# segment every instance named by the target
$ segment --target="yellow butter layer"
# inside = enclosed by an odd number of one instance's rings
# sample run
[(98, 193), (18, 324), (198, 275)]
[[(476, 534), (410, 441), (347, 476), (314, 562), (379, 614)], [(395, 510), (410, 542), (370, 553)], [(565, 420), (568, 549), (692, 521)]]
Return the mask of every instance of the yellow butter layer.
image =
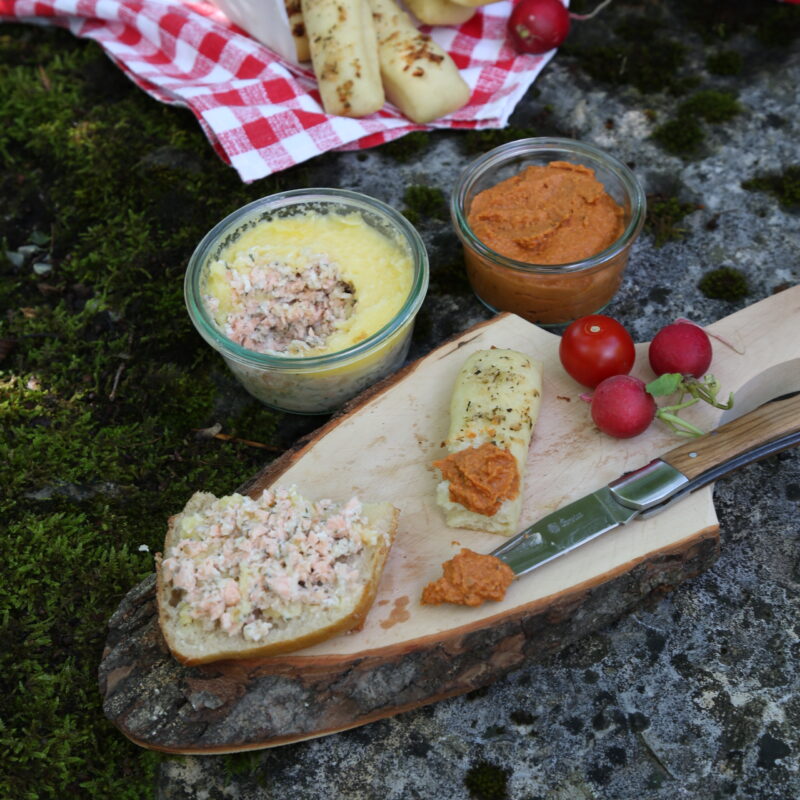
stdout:
[(217, 320), (233, 310), (233, 298), (224, 272), (237, 263), (240, 270), (247, 270), (245, 255), (254, 248), (269, 248), (270, 257), (302, 270), (309, 264), (310, 255), (324, 254), (337, 265), (341, 278), (354, 286), (356, 301), (353, 313), (331, 335), (324, 346), (311, 351), (308, 355), (318, 355), (340, 351), (356, 344), (379, 330), (396, 316), (409, 295), (413, 279), (413, 265), (411, 256), (400, 240), (392, 240), (371, 226), (356, 212), (345, 215), (310, 213), (269, 220), (243, 232), (209, 269), (204, 292), (219, 301)]

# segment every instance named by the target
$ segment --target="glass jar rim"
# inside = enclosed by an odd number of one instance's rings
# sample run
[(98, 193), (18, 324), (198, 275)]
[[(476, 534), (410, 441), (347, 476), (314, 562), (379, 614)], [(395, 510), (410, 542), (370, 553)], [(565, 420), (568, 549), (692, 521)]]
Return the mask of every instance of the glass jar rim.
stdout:
[[(630, 168), (614, 156), (593, 145), (573, 139), (554, 137), (534, 137), (507, 142), (481, 155), (462, 170), (450, 197), (450, 211), (455, 230), (462, 242), (484, 258), (503, 266), (520, 272), (557, 275), (588, 271), (609, 261), (629, 246), (643, 226), (646, 210), (646, 199), (643, 188)], [(520, 261), (503, 255), (484, 244), (473, 232), (467, 221), (464, 204), (468, 190), (488, 169), (516, 157), (553, 150), (553, 155), (575, 153), (608, 168), (620, 181), (631, 200), (631, 218), (621, 236), (605, 249), (590, 257), (579, 261), (545, 265)]]
[[(190, 257), (184, 279), (184, 299), (191, 319), (201, 336), (226, 357), (248, 367), (295, 371), (340, 366), (364, 354), (390, 337), (414, 317), (425, 297), (429, 280), (429, 265), (427, 252), (420, 235), (411, 223), (399, 212), (384, 202), (368, 195), (350, 190), (334, 188), (308, 188), (288, 190), (257, 199), (232, 212), (215, 225), (202, 239)], [(226, 233), (234, 231), (238, 221), (246, 222), (258, 212), (303, 205), (303, 203), (321, 202), (373, 213), (384, 218), (408, 246), (414, 269), (412, 284), (404, 303), (392, 319), (372, 334), (354, 345), (334, 352), (307, 356), (286, 356), (261, 353), (246, 348), (226, 337), (215, 324), (202, 301), (200, 286), (203, 268), (213, 248)]]

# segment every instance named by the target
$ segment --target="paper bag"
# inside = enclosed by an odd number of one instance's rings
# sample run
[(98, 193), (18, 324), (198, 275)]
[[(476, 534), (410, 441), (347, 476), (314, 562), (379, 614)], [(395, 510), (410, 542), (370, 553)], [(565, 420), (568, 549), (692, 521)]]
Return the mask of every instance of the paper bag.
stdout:
[(300, 0), (211, 0), (228, 19), (276, 53), (285, 60), (298, 65), (309, 58), (304, 30), (292, 29), (299, 22), (293, 18), (290, 22), (290, 14), (300, 14)]

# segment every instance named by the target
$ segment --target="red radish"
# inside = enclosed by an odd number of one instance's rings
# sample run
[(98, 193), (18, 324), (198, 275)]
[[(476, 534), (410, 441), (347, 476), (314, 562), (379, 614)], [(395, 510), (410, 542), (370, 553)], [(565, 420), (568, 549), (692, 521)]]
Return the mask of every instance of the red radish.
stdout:
[(604, 380), (596, 388), (591, 398), (591, 415), (594, 422), (601, 431), (616, 438), (629, 438), (639, 435), (647, 429), (655, 418), (656, 404), (653, 396), (646, 391), (646, 385), (639, 379), (629, 375), (615, 375)]
[(648, 352), (650, 364), (656, 375), (668, 373), (678, 373), (700, 378), (708, 371), (712, 358), (712, 348), (709, 336), (700, 326), (687, 322), (675, 322), (661, 329), (651, 341)]
[(603, 0), (590, 14), (580, 14), (570, 13), (561, 0), (519, 0), (512, 10), (507, 26), (509, 35), (516, 50), (523, 53), (540, 54), (547, 52), (561, 45), (569, 33), (572, 20), (589, 20), (612, 0)]
[(570, 27), (570, 14), (560, 0), (521, 0), (514, 7), (509, 18), (508, 30), (515, 48), (520, 52), (535, 54), (542, 54), (560, 45), (569, 33)]

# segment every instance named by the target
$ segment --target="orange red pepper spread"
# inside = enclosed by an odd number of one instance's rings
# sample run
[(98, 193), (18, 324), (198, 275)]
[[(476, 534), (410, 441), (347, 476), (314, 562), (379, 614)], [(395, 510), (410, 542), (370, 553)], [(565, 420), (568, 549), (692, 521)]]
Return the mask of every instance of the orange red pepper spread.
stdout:
[(504, 256), (530, 264), (552, 265), (579, 261), (603, 251), (622, 236), (624, 228), (624, 211), (607, 193), (590, 168), (569, 162), (555, 161), (545, 166), (529, 166), (520, 173), (478, 193), (472, 202), (467, 220), (473, 232), (484, 244)]
[(514, 579), (514, 574), (510, 567), (494, 556), (478, 553), (463, 547), (458, 555), (443, 564), (443, 576), (425, 587), (422, 594), (422, 604), (432, 604), (451, 603), (469, 606), (479, 606), (486, 600), (502, 601), (508, 587)]
[(491, 516), (495, 514), (506, 499), (514, 499), (519, 492), (520, 481), (516, 460), (511, 453), (490, 442), (487, 442), (475, 448), (469, 447), (450, 454), (444, 458), (434, 462), (433, 466), (440, 469), (443, 479), (450, 482), (449, 495), (451, 501), (459, 503), (467, 509), (476, 513)]

